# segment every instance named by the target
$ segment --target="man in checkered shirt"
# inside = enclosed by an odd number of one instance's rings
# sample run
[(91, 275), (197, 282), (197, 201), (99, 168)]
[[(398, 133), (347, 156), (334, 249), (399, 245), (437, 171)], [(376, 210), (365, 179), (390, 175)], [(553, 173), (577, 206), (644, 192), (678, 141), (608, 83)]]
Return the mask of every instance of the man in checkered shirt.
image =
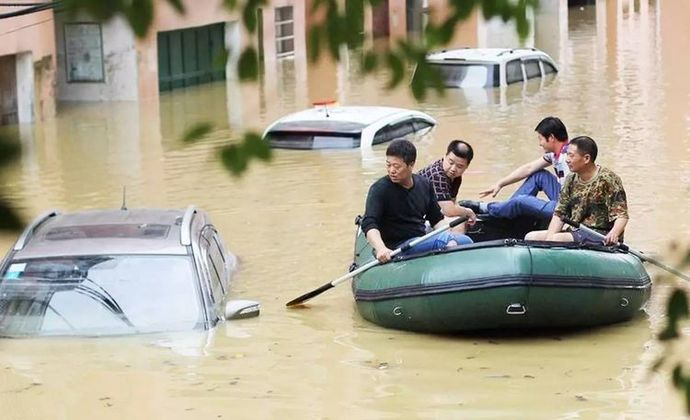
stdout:
[[(468, 224), (473, 224), (476, 220), (476, 216), (473, 210), (456, 204), (457, 195), (462, 182), (462, 176), (473, 158), (473, 150), (470, 144), (462, 140), (453, 140), (448, 144), (446, 156), (436, 161), (419, 171), (419, 174), (429, 180), (432, 184), (436, 198), (444, 216), (449, 217), (457, 217), (464, 216), (468, 217)], [(461, 230), (465, 227), (463, 223)]]

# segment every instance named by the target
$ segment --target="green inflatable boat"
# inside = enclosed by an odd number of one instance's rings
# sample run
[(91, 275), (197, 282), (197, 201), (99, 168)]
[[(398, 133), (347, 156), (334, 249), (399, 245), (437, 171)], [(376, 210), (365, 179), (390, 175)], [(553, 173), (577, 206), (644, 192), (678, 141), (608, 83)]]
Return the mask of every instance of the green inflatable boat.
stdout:
[[(615, 323), (632, 319), (648, 300), (651, 292), (651, 280), (640, 260), (631, 254), (610, 247), (546, 242), (529, 242), (508, 238), (487, 240), (445, 251), (397, 258), (387, 264), (375, 266), (355, 277), (352, 283), (354, 299), (359, 312), (366, 319), (384, 327), (423, 332), (446, 333), (487, 329), (583, 327)], [(359, 230), (356, 238), (353, 269), (373, 260), (373, 251)], [(473, 237), (474, 241), (486, 239), (486, 235), (478, 234)]]

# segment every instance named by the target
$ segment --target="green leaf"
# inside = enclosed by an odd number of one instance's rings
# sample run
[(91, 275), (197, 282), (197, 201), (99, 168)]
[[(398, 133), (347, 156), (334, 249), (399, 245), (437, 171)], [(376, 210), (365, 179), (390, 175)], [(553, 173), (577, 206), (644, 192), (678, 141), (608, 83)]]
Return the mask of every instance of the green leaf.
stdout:
[(251, 34), (255, 33), (257, 26), (257, 2), (253, 0), (248, 0), (243, 10), (242, 15), (244, 25), (248, 32)]
[(515, 11), (515, 16), (518, 34), (521, 40), (524, 40), (529, 35), (530, 29), (530, 24), (527, 18), (526, 4), (524, 0), (520, 0), (517, 7)]
[(321, 32), (320, 34), (321, 27), (318, 25), (313, 25), (309, 30), (307, 43), (308, 53), (309, 62), (313, 63), (317, 62), (320, 54), (321, 42)]
[(248, 157), (255, 157), (261, 160), (266, 161), (270, 160), (272, 156), (272, 150), (269, 145), (268, 142), (263, 140), (261, 136), (257, 133), (253, 132), (247, 132), (244, 136), (243, 142), (244, 148)]
[(19, 216), (14, 209), (2, 199), (0, 199), (0, 230), (5, 231), (15, 232), (21, 229), (24, 224)]
[(499, 8), (497, 4), (497, 0), (482, 0), (482, 8), (483, 16), (487, 19), (489, 19), (493, 17), (498, 14), (498, 10)]
[(66, 11), (71, 17), (75, 17), (80, 12), (85, 12), (100, 21), (108, 20), (117, 14), (125, 14), (128, 6), (124, 2), (123, 0), (101, 1), (85, 0), (65, 0), (61, 2), (61, 10)]
[(186, 143), (193, 142), (202, 138), (209, 134), (213, 130), (213, 125), (208, 122), (201, 122), (196, 124), (186, 131), (182, 139)]
[(241, 81), (252, 81), (257, 80), (258, 76), (258, 54), (256, 50), (251, 46), (247, 46), (241, 54), (238, 61), (238, 76)]
[(345, 43), (345, 28), (338, 13), (337, 6), (334, 2), (329, 3), (329, 7), (326, 19), (327, 30), (325, 32), (327, 35), (328, 45), (331, 56), (338, 62), (340, 58), (340, 46)]
[(686, 413), (690, 413), (690, 384), (686, 381), (684, 385), (685, 389)]
[(457, 24), (459, 20), (466, 20), (470, 15), (474, 9), (477, 5), (477, 0), (456, 0), (452, 2), (455, 9), (455, 23)]
[(378, 56), (376, 52), (370, 50), (365, 53), (363, 58), (362, 65), (362, 69), (365, 74), (372, 72), (377, 68), (378, 64)]
[(230, 11), (234, 11), (236, 9), (238, 4), (237, 0), (223, 0), (223, 4), (226, 9)]
[(386, 55), (386, 62), (391, 72), (391, 76), (388, 83), (386, 87), (387, 89), (391, 89), (397, 86), (403, 80), (404, 76), (404, 67), (403, 62), (399, 56), (393, 52), (388, 52)]
[(18, 142), (6, 136), (0, 136), (0, 166), (5, 165), (14, 160), (19, 156), (20, 152), (20, 147)]
[(680, 289), (675, 289), (672, 293), (669, 299), (667, 307), (667, 312), (668, 318), (674, 322), (681, 318), (688, 318), (688, 302), (687, 297), (684, 291)]
[(185, 9), (182, 0), (167, 0), (170, 5), (180, 14), (184, 14), (185, 13)]
[(226, 48), (224, 48), (217, 53), (216, 53), (212, 59), (212, 69), (219, 70), (224, 69), (227, 64), (228, 59), (230, 55), (230, 51)]
[(680, 365), (676, 365), (672, 372), (672, 382), (676, 388), (681, 388), (681, 386), (683, 386), (685, 382), (684, 378), (682, 374), (682, 366)]
[(223, 164), (227, 169), (229, 169), (234, 176), (239, 176), (247, 169), (248, 158), (245, 153), (243, 148), (239, 145), (234, 144), (223, 147), (220, 152), (220, 157)]
[(351, 0), (345, 2), (345, 20), (344, 24), (346, 29), (345, 32), (348, 47), (351, 49), (362, 45), (364, 40), (364, 0)]
[(676, 325), (674, 322), (673, 324), (669, 323), (664, 330), (661, 331), (658, 336), (659, 341), (667, 341), (672, 340), (678, 338), (679, 335), (676, 329)]
[(132, 29), (137, 37), (141, 38), (145, 37), (152, 22), (154, 14), (152, 0), (132, 0), (130, 6), (125, 9), (125, 15), (130, 23)]

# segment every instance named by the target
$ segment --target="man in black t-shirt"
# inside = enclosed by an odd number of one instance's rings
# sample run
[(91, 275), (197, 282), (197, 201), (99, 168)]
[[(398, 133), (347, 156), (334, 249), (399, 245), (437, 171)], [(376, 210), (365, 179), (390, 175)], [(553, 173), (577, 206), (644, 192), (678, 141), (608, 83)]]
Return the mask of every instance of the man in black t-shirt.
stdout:
[[(377, 259), (382, 262), (389, 261), (392, 250), (424, 235), (426, 230), (425, 219), (435, 228), (444, 224), (444, 218), (431, 185), (424, 177), (413, 173), (416, 156), (415, 146), (407, 140), (394, 140), (386, 149), (386, 166), (388, 175), (379, 179), (370, 187), (366, 202), (366, 209), (361, 224), (362, 230), (375, 251)], [(471, 239), (465, 235), (446, 231), (416, 245), (411, 251), (415, 253), (445, 248), (449, 246), (471, 243)]]

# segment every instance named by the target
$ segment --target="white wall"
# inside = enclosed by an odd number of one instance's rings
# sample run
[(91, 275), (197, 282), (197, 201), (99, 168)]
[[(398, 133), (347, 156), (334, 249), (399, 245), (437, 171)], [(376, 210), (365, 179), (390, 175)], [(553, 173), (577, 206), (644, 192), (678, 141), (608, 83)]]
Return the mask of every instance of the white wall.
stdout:
[(30, 123), (34, 121), (34, 75), (33, 54), (30, 52), (16, 54), (17, 95), (17, 110), (19, 123)]
[(103, 23), (101, 27), (102, 33), (103, 60), (104, 66), (104, 82), (85, 82), (71, 83), (67, 82), (65, 55), (64, 22), (91, 22), (95, 20), (82, 16), (68, 20), (66, 13), (55, 13), (55, 23), (57, 51), (57, 98), (61, 101), (91, 101), (138, 100), (137, 56), (135, 46), (135, 38), (133, 32), (122, 18), (116, 18), (108, 22)]
[(567, 0), (542, 0), (540, 4), (539, 8), (536, 14), (535, 30), (536, 34), (535, 37), (536, 47), (547, 53), (558, 63), (563, 57), (568, 37), (568, 4)]
[(513, 21), (506, 23), (499, 17), (495, 17), (487, 21), (482, 17), (479, 18), (478, 29), (478, 48), (503, 48), (530, 47), (534, 47), (534, 28), (535, 22), (533, 10), (528, 8), (527, 15), (530, 24), (530, 32), (524, 41), (521, 42), (517, 33), (516, 26)]

